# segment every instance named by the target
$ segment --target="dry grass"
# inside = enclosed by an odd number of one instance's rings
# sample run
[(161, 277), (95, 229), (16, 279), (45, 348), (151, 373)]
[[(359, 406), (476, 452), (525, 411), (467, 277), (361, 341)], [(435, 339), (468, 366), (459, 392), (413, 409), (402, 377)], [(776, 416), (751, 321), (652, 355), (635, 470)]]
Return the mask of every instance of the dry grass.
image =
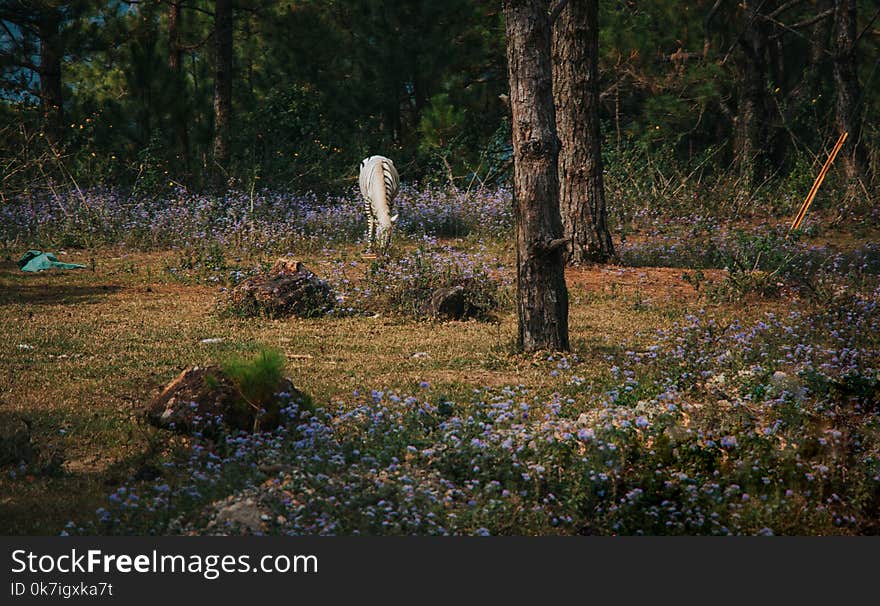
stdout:
[[(31, 421), (36, 439), (44, 451), (56, 450), (64, 454), (64, 473), (58, 477), (0, 478), (0, 526), (9, 534), (56, 534), (69, 519), (80, 519), (104, 503), (108, 488), (135, 473), (169, 442), (139, 419), (140, 409), (184, 367), (214, 362), (233, 352), (248, 352), (267, 345), (282, 350), (288, 357), (288, 375), (320, 405), (331, 405), (359, 390), (375, 388), (415, 392), (421, 380), (430, 382), (432, 392), (454, 397), (486, 385), (523, 384), (546, 392), (564, 388), (562, 381), (551, 376), (544, 357), (515, 354), (516, 321), (512, 312), (503, 312), (496, 322), (417, 323), (394, 317), (272, 320), (221, 318), (212, 311), (219, 289), (171, 282), (162, 269), (172, 253), (124, 255), (106, 250), (108, 258), (93, 270), (22, 275), (11, 261), (0, 265), (0, 411), (15, 411)], [(655, 331), (669, 326), (697, 303), (693, 288), (681, 279), (680, 270), (642, 268), (636, 269), (572, 269), (568, 272), (571, 303), (570, 328), (574, 350), (584, 363), (579, 374), (601, 386), (607, 380), (608, 354), (649, 344)], [(303, 259), (320, 274), (328, 259), (317, 255)], [(66, 260), (90, 263), (90, 255), (72, 253)], [(203, 339), (221, 339), (218, 343), (204, 344)]]

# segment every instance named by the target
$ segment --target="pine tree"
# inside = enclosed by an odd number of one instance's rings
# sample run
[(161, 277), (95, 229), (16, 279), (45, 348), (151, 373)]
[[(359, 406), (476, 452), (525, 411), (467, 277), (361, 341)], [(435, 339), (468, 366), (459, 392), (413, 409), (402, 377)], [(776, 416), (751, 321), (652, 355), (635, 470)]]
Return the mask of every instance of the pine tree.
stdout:
[(557, 174), (558, 143), (553, 102), (550, 50), (550, 24), (546, 2), (539, 0), (506, 0), (504, 4), (507, 38), (507, 51), (514, 152), (514, 201), (516, 218), (518, 345), (524, 351), (569, 349), (568, 320), (568, 295), (564, 277), (564, 252), (566, 241), (562, 236), (562, 223), (559, 211), (559, 190)]

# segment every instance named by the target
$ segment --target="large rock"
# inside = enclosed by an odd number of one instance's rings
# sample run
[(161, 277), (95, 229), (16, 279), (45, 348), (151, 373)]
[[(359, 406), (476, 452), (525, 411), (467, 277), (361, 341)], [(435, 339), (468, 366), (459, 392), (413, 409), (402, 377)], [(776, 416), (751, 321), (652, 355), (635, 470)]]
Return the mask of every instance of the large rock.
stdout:
[[(281, 420), (277, 409), (269, 410), (261, 413), (244, 401), (239, 392), (218, 366), (196, 367), (185, 370), (166, 386), (161, 393), (147, 405), (146, 414), (149, 421), (158, 427), (184, 433), (200, 432), (209, 434), (220, 430), (223, 426), (248, 431), (254, 430), (256, 420), (259, 414), (259, 430), (271, 430), (278, 426)], [(301, 400), (305, 397), (293, 385), (289, 379), (284, 379), (277, 389), (277, 393), (287, 392), (293, 401)]]
[(284, 317), (292, 315), (300, 317), (314, 317), (322, 315), (335, 306), (335, 296), (330, 286), (305, 267), (301, 262), (284, 259), (279, 259), (267, 274), (248, 279), (233, 289), (230, 297), (232, 309), (241, 315), (252, 316)]
[(23, 463), (30, 464), (36, 460), (38, 452), (32, 442), (30, 425), (17, 415), (5, 414), (0, 417), (0, 466), (11, 465)]
[(189, 516), (179, 518), (180, 532), (186, 535), (213, 536), (227, 536), (263, 534), (280, 525), (277, 516), (273, 517), (271, 508), (263, 497), (262, 488), (248, 488), (211, 503), (204, 508), (201, 516)]
[(222, 502), (213, 504), (217, 511), (209, 524), (209, 529), (227, 533), (248, 534), (260, 533), (263, 529), (265, 519), (269, 517), (260, 507), (254, 497), (246, 497), (238, 499), (231, 497)]

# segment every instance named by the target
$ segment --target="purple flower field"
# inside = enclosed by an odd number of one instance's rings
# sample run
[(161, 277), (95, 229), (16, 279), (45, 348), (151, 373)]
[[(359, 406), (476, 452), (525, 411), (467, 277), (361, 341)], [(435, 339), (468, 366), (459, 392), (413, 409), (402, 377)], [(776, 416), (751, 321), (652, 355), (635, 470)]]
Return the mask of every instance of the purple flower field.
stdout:
[[(99, 510), (70, 521), (64, 534), (222, 534), (240, 532), (275, 534), (707, 534), (712, 535), (877, 534), (880, 527), (880, 249), (870, 243), (843, 250), (812, 244), (771, 227), (737, 229), (694, 219), (684, 231), (659, 229), (618, 248), (625, 265), (728, 269), (723, 297), (708, 296), (692, 274), (701, 307), (669, 308), (679, 320), (666, 330), (643, 335), (638, 346), (625, 342), (587, 363), (576, 353), (533, 360), (553, 388), (470, 384), (463, 373), (461, 389), (452, 396), (423, 379), (407, 394), (394, 385), (369, 384), (303, 411), (283, 393), (285, 423), (273, 432), (196, 435), (166, 452), (152, 478), (132, 478), (115, 487)], [(40, 246), (122, 246), (136, 250), (184, 249), (180, 264), (166, 268), (182, 281), (198, 269), (209, 283), (232, 285), (260, 268), (230, 267), (223, 259), (312, 251), (337, 294), (337, 307), (321, 322), (379, 312), (410, 320), (434, 288), (463, 283), (473, 300), (505, 310), (513, 273), (498, 251), (513, 234), (509, 190), (469, 192), (405, 188), (397, 202), (405, 249), (364, 269), (338, 250), (363, 238), (364, 223), (358, 198), (232, 193), (221, 199), (180, 193), (168, 199), (130, 199), (110, 191), (15, 202), (0, 209), (5, 249)], [(250, 510), (249, 524), (228, 515), (231, 506)], [(741, 314), (741, 305), (761, 304), (772, 312)]]
[(96, 523), (71, 522), (67, 533), (225, 533), (243, 531), (206, 504), (236, 488), (231, 500), (244, 499), (260, 512), (261, 526), (243, 530), (279, 534), (816, 534), (877, 532), (880, 482), (880, 289), (867, 294), (842, 296), (831, 310), (767, 315), (755, 323), (721, 325), (702, 311), (656, 337), (656, 345), (607, 358), (614, 380), (603, 390), (590, 389), (579, 374), (582, 368), (577, 356), (548, 356), (544, 362), (547, 373), (565, 378), (568, 388), (552, 394), (537, 393), (525, 387), (476, 388), (468, 401), (447, 401), (426, 383), (413, 395), (376, 389), (335, 402), (332, 408), (301, 416), (294, 404), (285, 409), (291, 422), (273, 433), (228, 435), (221, 443), (196, 443), (187, 459), (167, 462), (166, 472), (157, 482), (119, 487), (99, 511)]
[[(134, 249), (204, 247), (214, 244), (253, 254), (278, 254), (296, 248), (357, 241), (363, 237), (366, 226), (360, 195), (354, 190), (347, 196), (318, 198), (315, 194), (298, 195), (264, 191), (254, 193), (230, 192), (222, 197), (190, 194), (181, 189), (169, 197), (129, 197), (118, 191), (94, 190), (82, 193), (68, 190), (54, 195), (48, 193), (18, 198), (0, 207), (0, 240), (8, 248), (66, 246), (124, 245)], [(395, 201), (395, 212), (400, 212), (399, 231), (410, 236), (431, 235), (441, 237), (475, 234), (488, 237), (505, 237), (510, 233), (513, 222), (511, 195), (506, 189), (465, 191), (404, 187)]]

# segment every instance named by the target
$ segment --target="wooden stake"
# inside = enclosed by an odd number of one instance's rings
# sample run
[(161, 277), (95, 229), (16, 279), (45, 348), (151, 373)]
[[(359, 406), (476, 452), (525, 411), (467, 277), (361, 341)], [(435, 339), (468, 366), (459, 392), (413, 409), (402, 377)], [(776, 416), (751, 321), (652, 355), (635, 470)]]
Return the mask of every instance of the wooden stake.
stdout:
[(805, 216), (807, 211), (813, 200), (831, 165), (836, 157), (848, 135), (848, 132), (843, 132), (831, 152), (822, 169), (813, 184), (797, 215), (791, 225), (789, 230), (789, 234), (793, 231), (799, 228)]

